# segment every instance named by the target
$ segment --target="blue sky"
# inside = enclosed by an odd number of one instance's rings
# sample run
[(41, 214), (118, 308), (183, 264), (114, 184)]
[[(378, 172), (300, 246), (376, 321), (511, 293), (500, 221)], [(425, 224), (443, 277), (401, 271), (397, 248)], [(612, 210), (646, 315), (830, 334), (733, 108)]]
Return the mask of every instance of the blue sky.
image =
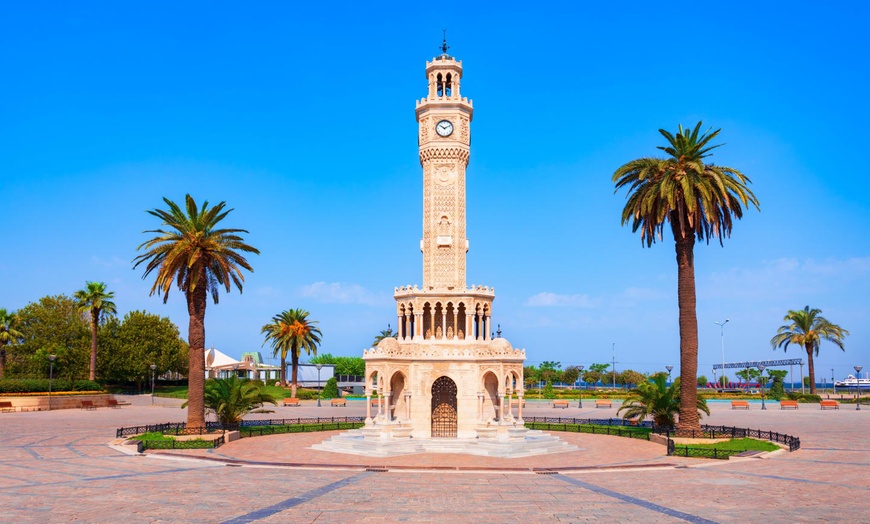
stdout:
[(610, 361), (614, 343), (618, 369), (653, 371), (679, 362), (675, 260), (671, 239), (647, 249), (619, 220), (625, 194), (614, 194), (610, 176), (624, 161), (655, 154), (663, 140), (656, 131), (698, 122), (724, 130), (712, 161), (740, 169), (751, 178), (762, 212), (748, 211), (723, 246), (696, 246), (700, 374), (721, 360), (720, 330), (713, 322), (731, 319), (725, 329), (726, 360), (806, 357), (798, 348), (772, 351), (768, 343), (788, 310), (810, 305), (850, 331), (845, 352), (825, 342), (817, 361), (817, 376), (843, 378), (855, 363), (870, 367), (870, 239), (863, 227), (870, 216), (870, 180), (858, 167), (868, 139), (867, 5), (854, 1), (826, 7), (811, 2), (577, 3), (421, 4), (345, 3), (107, 3), (27, 2), (0, 5), (4, 79), (0, 86), (0, 186), (7, 247), (0, 258), (0, 308), (17, 309), (48, 294), (71, 294), (89, 280), (107, 281), (121, 313), (141, 308), (170, 317), (187, 333), (185, 299), (174, 290), (165, 306), (131, 265), (145, 230), (159, 226), (145, 210), (161, 206), (163, 196), (180, 202), (186, 193), (235, 208), (225, 224), (250, 230), (247, 241), (260, 249), (241, 295), (234, 291), (207, 309), (206, 342), (234, 356), (261, 347), (260, 327), (285, 308), (307, 308), (323, 330), (322, 352), (358, 356), (378, 331), (395, 322), (393, 287), (421, 282), (422, 176), (417, 156), (414, 100), (426, 95), (425, 63), (438, 53), (442, 28), (447, 28), (450, 52), (464, 63), (463, 94), (473, 99), (472, 158), (468, 173), (468, 283), (496, 287), (495, 321), (515, 347), (526, 348), (530, 364), (552, 359), (566, 365)]

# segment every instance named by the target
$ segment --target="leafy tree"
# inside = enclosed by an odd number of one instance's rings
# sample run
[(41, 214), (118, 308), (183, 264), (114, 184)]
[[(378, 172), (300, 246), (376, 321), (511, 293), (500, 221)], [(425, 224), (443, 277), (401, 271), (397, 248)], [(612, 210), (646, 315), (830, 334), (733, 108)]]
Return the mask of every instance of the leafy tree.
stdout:
[(89, 380), (95, 380), (98, 337), (98, 330), (101, 320), (101, 315), (106, 316), (112, 316), (117, 313), (115, 304), (111, 300), (114, 296), (114, 292), (107, 292), (105, 283), (101, 282), (86, 282), (86, 288), (78, 291), (74, 295), (80, 311), (90, 315), (91, 347), (89, 371)]
[(20, 320), (20, 332), (24, 335), (22, 341), (7, 356), (7, 371), (10, 375), (21, 376), (47, 376), (49, 367), (47, 358), (48, 354), (56, 354), (55, 377), (72, 380), (85, 377), (88, 371), (89, 331), (86, 319), (80, 312), (74, 300), (64, 295), (44, 297), (21, 308), (17, 313)]
[[(622, 212), (622, 225), (632, 221), (632, 232), (640, 230), (642, 243), (649, 247), (658, 239), (662, 240), (665, 222), (669, 223), (674, 238), (678, 270), (678, 290), (680, 349), (680, 376), (683, 382), (694, 383), (697, 375), (698, 340), (694, 264), (694, 246), (696, 239), (710, 241), (710, 237), (718, 237), (720, 243), (731, 233), (733, 218), (742, 218), (743, 208), (751, 204), (758, 208), (758, 201), (747, 185), (751, 181), (735, 168), (711, 164), (705, 160), (718, 145), (710, 145), (710, 141), (719, 134), (720, 130), (700, 134), (701, 121), (690, 131), (680, 126), (676, 136), (660, 128), (669, 145), (657, 148), (667, 154), (667, 158), (646, 157), (630, 161), (617, 169), (612, 178), (617, 190), (628, 188), (628, 200)], [(683, 388), (679, 421), (680, 430), (701, 429), (697, 408), (697, 388)]]
[(723, 375), (719, 377), (718, 381), (719, 385), (723, 388), (727, 387), (727, 386), (729, 379), (726, 375), (723, 374)]
[(750, 383), (757, 379), (761, 377), (761, 372), (756, 368), (748, 368), (734, 373), (746, 383)]
[(360, 357), (334, 356), (328, 353), (323, 353), (315, 356), (309, 359), (310, 364), (330, 364), (335, 366), (334, 371), (335, 375), (342, 375), (365, 376), (365, 361)]
[(261, 333), (266, 335), (264, 343), (269, 342), (273, 349), (273, 357), (280, 353), (282, 378), (282, 386), (286, 386), (286, 356), (290, 355), (292, 368), (291, 397), (296, 397), (298, 368), (301, 349), (305, 350), (307, 354), (316, 354), (322, 333), (316, 325), (318, 321), (308, 320), (309, 312), (301, 309), (291, 309), (274, 316), (271, 323), (264, 325), (261, 329)]
[(642, 373), (629, 369), (624, 371), (619, 374), (619, 382), (627, 387), (636, 386), (648, 381), (648, 377)]
[[(642, 420), (647, 417), (652, 417), (655, 425), (673, 428), (676, 414), (681, 413), (680, 378), (675, 379), (673, 384), (668, 386), (666, 377), (658, 375), (650, 382), (643, 382), (636, 388), (630, 391), (628, 399), (618, 410), (617, 414), (625, 411), (623, 419), (637, 419)], [(696, 400), (696, 409), (700, 418), (702, 412), (709, 416), (710, 412), (705, 400), (699, 396)]]
[(778, 370), (768, 369), (768, 381), (772, 380), (773, 381), (769, 389), (769, 395), (771, 399), (779, 400), (785, 396), (784, 379), (787, 375), (787, 370)]
[(788, 345), (793, 344), (803, 346), (806, 351), (808, 359), (808, 373), (810, 381), (810, 394), (816, 394), (813, 356), (818, 356), (821, 340), (826, 340), (838, 346), (841, 350), (845, 351), (843, 339), (849, 335), (848, 331), (821, 316), (822, 311), (818, 309), (810, 309), (808, 305), (802, 310), (790, 310), (783, 320), (791, 323), (782, 326), (778, 329), (777, 333), (771, 340), (772, 348), (782, 347), (783, 351), (787, 351)]
[[(266, 403), (277, 405), (275, 397), (269, 393), (261, 381), (253, 381), (237, 378), (234, 374), (225, 379), (210, 379), (205, 384), (204, 399), (205, 407), (208, 411), (214, 413), (220, 423), (224, 426), (239, 424), (245, 415), (251, 411), (259, 408)], [(189, 401), (184, 403), (182, 407), (188, 406)]]
[(561, 363), (553, 361), (543, 361), (540, 366), (540, 372), (541, 380), (548, 381), (548, 382), (557, 381), (561, 378)]
[(186, 342), (181, 338), (178, 327), (168, 318), (142, 311), (133, 311), (126, 314), (121, 322), (116, 318), (109, 318), (99, 329), (100, 348), (111, 348), (100, 360), (98, 370), (101, 377), (114, 382), (135, 382), (139, 388), (150, 381), (152, 376), (150, 365), (156, 365), (155, 374), (160, 375), (168, 371), (173, 371), (187, 375), (189, 349)]
[(11, 345), (18, 344), (24, 336), (18, 329), (20, 322), (19, 317), (13, 312), (9, 312), (4, 308), (0, 308), (0, 380), (4, 376), (6, 365), (6, 355), (7, 353), (6, 346)]
[(378, 335), (376, 335), (372, 344), (373, 347), (378, 345), (378, 343), (384, 339), (389, 338), (397, 338), (399, 334), (393, 332), (389, 325), (386, 330), (381, 330)]
[(545, 385), (543, 392), (543, 399), (555, 399), (556, 395), (551, 381), (548, 380)]
[(229, 294), (233, 283), (241, 294), (244, 280), (242, 269), (254, 271), (241, 253), (260, 254), (257, 249), (247, 244), (239, 234), (248, 232), (242, 229), (223, 229), (219, 224), (233, 209), (225, 210), (225, 201), (210, 208), (207, 200), (199, 208), (189, 193), (185, 198), (185, 209), (164, 197), (169, 210), (155, 209), (146, 212), (162, 221), (167, 230), (160, 229), (144, 231), (158, 235), (138, 246), (145, 252), (134, 259), (134, 269), (146, 262), (143, 280), (156, 271), (156, 278), (149, 294), (163, 294), (165, 304), (174, 282), (185, 295), (189, 314), (188, 340), (189, 344), (189, 392), (188, 427), (201, 427), (205, 426), (204, 397), (205, 367), (204, 352), (205, 334), (204, 319), (209, 293), (216, 305), (219, 301), (219, 289), (222, 285)]
[(706, 387), (709, 381), (707, 377), (704, 375), (702, 375), (697, 378), (697, 385), (700, 387)]
[(320, 396), (324, 399), (340, 398), (341, 395), (338, 389), (336, 377), (330, 377), (326, 382)]
[(571, 366), (562, 371), (562, 381), (568, 384), (572, 384), (576, 382), (580, 375), (580, 369), (576, 366)]

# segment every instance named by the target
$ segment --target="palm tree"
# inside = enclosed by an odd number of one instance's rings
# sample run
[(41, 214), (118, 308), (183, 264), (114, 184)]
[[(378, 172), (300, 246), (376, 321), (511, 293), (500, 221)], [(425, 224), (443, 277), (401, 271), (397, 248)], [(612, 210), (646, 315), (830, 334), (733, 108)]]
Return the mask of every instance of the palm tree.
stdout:
[(778, 347), (782, 347), (785, 352), (791, 343), (803, 346), (807, 353), (808, 361), (808, 370), (810, 382), (810, 393), (815, 395), (816, 389), (813, 357), (818, 355), (820, 343), (823, 339), (831, 342), (838, 346), (841, 350), (845, 351), (843, 341), (844, 337), (849, 335), (848, 331), (821, 316), (822, 311), (818, 309), (810, 309), (808, 305), (802, 310), (790, 310), (783, 320), (792, 323), (781, 326), (771, 340), (771, 344), (774, 350)]
[[(642, 420), (647, 417), (652, 417), (656, 426), (673, 427), (676, 413), (680, 413), (682, 419), (680, 378), (676, 379), (669, 387), (667, 383), (667, 375), (662, 372), (653, 376), (650, 381), (640, 383), (636, 389), (630, 391), (627, 400), (617, 412), (627, 411), (622, 419), (635, 419)], [(696, 396), (696, 413), (699, 419), (702, 412), (709, 416), (710, 412), (705, 400)]]
[(114, 298), (114, 292), (106, 292), (106, 283), (100, 282), (86, 282), (86, 288), (75, 292), (74, 297), (81, 312), (89, 314), (90, 318), (91, 340), (90, 366), (89, 369), (89, 380), (95, 380), (96, 361), (97, 349), (97, 334), (102, 315), (107, 316), (115, 315), (117, 313), (115, 304), (110, 300)]
[(318, 321), (308, 320), (309, 312), (302, 309), (291, 309), (282, 312), (272, 318), (272, 323), (264, 325), (261, 329), (261, 333), (266, 335), (263, 345), (269, 341), (273, 349), (273, 358), (280, 353), (281, 361), (282, 386), (286, 386), (286, 358), (289, 352), (291, 359), (292, 370), (291, 389), (291, 396), (296, 397), (298, 368), (300, 353), (303, 348), (309, 354), (316, 354), (322, 333), (316, 325)]
[(376, 335), (372, 344), (373, 347), (377, 346), (380, 341), (389, 338), (397, 337), (397, 334), (394, 334), (389, 324), (387, 330), (381, 330), (378, 335)]
[[(744, 208), (750, 204), (759, 208), (757, 199), (747, 186), (750, 180), (736, 169), (704, 162), (711, 150), (719, 146), (708, 144), (721, 130), (700, 134), (701, 122), (691, 131), (680, 126), (676, 136), (662, 129), (658, 131), (668, 140), (668, 146), (657, 148), (668, 154), (667, 158), (646, 157), (630, 161), (616, 170), (612, 178), (618, 192), (624, 186), (628, 191), (627, 202), (622, 213), (622, 225), (631, 221), (633, 233), (640, 230), (642, 243), (649, 247), (658, 239), (662, 241), (665, 222), (669, 223), (675, 242), (678, 276), (679, 331), (680, 335), (680, 376), (685, 383), (694, 384), (696, 380), (698, 344), (694, 266), (694, 245), (696, 239), (710, 241), (710, 237), (718, 237), (721, 246), (724, 237), (730, 236), (733, 217), (742, 218)], [(695, 388), (684, 388), (681, 392), (679, 428), (687, 430), (700, 428), (700, 420), (696, 408), (697, 392)]]
[(149, 230), (144, 233), (157, 233), (155, 237), (141, 244), (137, 249), (146, 251), (134, 259), (134, 268), (147, 261), (143, 278), (156, 271), (156, 277), (150, 293), (163, 294), (165, 304), (174, 281), (186, 297), (189, 316), (189, 373), (188, 380), (189, 392), (188, 427), (203, 427), (205, 423), (204, 400), (205, 367), (204, 356), (205, 329), (204, 322), (208, 293), (218, 303), (220, 285), (229, 293), (233, 283), (241, 294), (244, 278), (241, 269), (254, 271), (240, 252), (260, 254), (257, 249), (245, 243), (239, 233), (248, 233), (242, 229), (219, 229), (218, 225), (233, 209), (225, 210), (225, 201), (210, 208), (207, 200), (200, 208), (188, 193), (185, 210), (164, 196), (168, 210), (154, 209), (147, 212), (163, 221), (168, 230)]
[(265, 403), (277, 404), (275, 397), (268, 393), (263, 383), (259, 381), (242, 380), (231, 374), (227, 379), (218, 379), (210, 380), (205, 383), (204, 403), (207, 410), (215, 414), (222, 426), (235, 425), (239, 424), (247, 413), (260, 407)]
[(13, 345), (18, 343), (25, 337), (18, 329), (20, 322), (19, 317), (13, 312), (9, 312), (4, 308), (0, 308), (0, 379), (2, 379), (5, 373), (7, 352), (6, 345)]

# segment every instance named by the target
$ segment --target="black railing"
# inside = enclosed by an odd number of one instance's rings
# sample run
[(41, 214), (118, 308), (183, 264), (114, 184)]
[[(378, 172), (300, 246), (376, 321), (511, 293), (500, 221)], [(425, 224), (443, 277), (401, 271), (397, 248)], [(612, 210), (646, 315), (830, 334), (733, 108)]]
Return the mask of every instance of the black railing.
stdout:
[(116, 438), (123, 438), (151, 432), (161, 433), (165, 435), (201, 435), (223, 430), (233, 431), (251, 427), (270, 426), (286, 426), (311, 424), (360, 423), (365, 422), (365, 417), (301, 417), (299, 418), (255, 420), (244, 420), (238, 424), (224, 425), (218, 422), (207, 422), (205, 427), (187, 428), (186, 422), (168, 423), (140, 426), (124, 427), (116, 429)]
[(673, 437), (701, 439), (706, 438), (712, 439), (723, 438), (729, 438), (733, 439), (742, 438), (754, 438), (779, 443), (787, 446), (790, 452), (800, 449), (800, 438), (772, 431), (747, 428), (743, 428), (724, 426), (718, 426), (702, 425), (700, 431), (692, 430), (680, 430), (676, 431), (671, 428), (665, 427), (654, 427), (652, 431), (658, 434), (666, 435), (669, 440)]
[(343, 421), (312, 423), (308, 423), (281, 425), (269, 425), (245, 427), (240, 429), (240, 438), (259, 436), (278, 434), (312, 432), (341, 430), (358, 429), (364, 426), (364, 421)]
[(179, 440), (174, 439), (152, 440), (145, 440), (141, 441), (140, 452), (149, 449), (209, 449), (221, 447), (225, 442), (225, 437), (222, 435), (213, 439)]
[(625, 426), (650, 428), (654, 426), (651, 421), (645, 421), (636, 423), (620, 418), (597, 419), (587, 418), (586, 419), (566, 417), (525, 417), (523, 422), (562, 424), (594, 425), (603, 426)]

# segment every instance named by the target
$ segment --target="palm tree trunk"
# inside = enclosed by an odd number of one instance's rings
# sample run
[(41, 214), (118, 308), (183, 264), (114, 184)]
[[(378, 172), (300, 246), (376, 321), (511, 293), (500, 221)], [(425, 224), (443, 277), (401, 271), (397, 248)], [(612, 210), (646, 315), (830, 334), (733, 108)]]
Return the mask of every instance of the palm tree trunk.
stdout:
[(697, 408), (697, 386), (698, 332), (696, 310), (696, 297), (693, 250), (695, 239), (692, 231), (683, 238), (679, 231), (679, 219), (672, 211), (671, 222), (676, 244), (676, 256), (678, 267), (678, 295), (680, 346), (680, 382), (685, 386), (680, 388), (680, 411), (677, 427), (678, 431), (693, 430), (700, 430), (700, 420)]
[(299, 354), (294, 347), (291, 351), (291, 363), (292, 367), (291, 384), (291, 396), (295, 398), (298, 385), (297, 386), (297, 381), (299, 358)]
[(5, 347), (6, 343), (0, 343), (0, 379), (4, 378), (5, 373), (6, 361), (7, 352)]
[(286, 354), (282, 352), (281, 357), (280, 383), (282, 388), (285, 388), (287, 384), (286, 377)]
[(204, 397), (205, 368), (204, 351), (205, 334), (204, 321), (207, 301), (205, 274), (204, 271), (193, 292), (187, 291), (187, 296), (189, 319), (189, 355), (187, 423), (187, 428), (200, 428), (205, 426)]
[(805, 347), (808, 357), (808, 373), (810, 380), (810, 394), (816, 394), (816, 387), (814, 373), (813, 348), (812, 344), (807, 343)]
[(96, 357), (97, 347), (97, 331), (99, 320), (99, 310), (95, 309), (91, 309), (91, 348), (90, 357), (89, 380), (94, 381), (95, 379)]

